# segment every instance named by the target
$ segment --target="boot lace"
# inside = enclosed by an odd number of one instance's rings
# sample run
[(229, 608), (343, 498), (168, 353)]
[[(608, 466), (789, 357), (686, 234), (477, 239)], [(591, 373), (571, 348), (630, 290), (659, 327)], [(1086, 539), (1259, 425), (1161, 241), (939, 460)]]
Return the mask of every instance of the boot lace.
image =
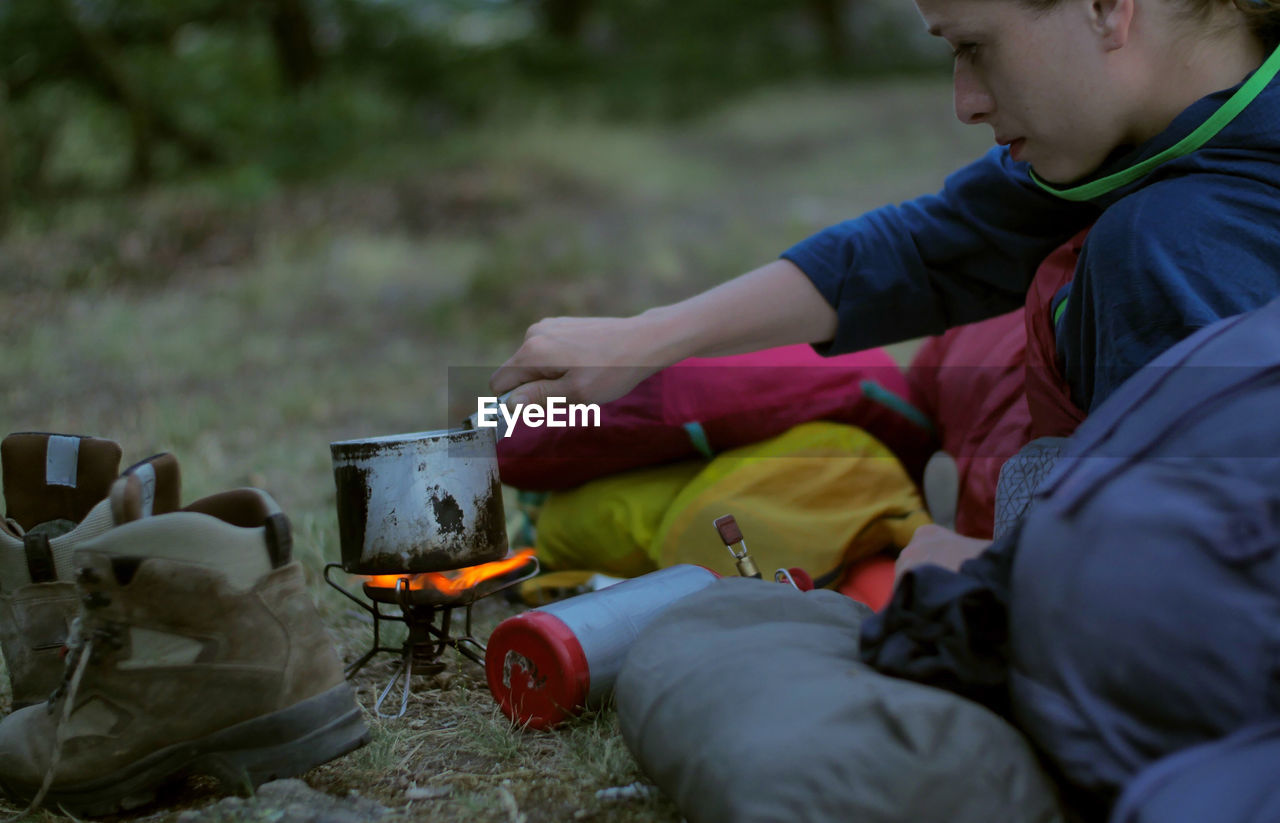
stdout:
[(27, 807), (15, 816), (4, 819), (3, 823), (11, 823), (25, 818), (41, 806), (50, 788), (60, 759), (67, 734), (68, 723), (85, 670), (92, 657), (94, 641), (92, 637), (77, 644), (68, 657), (67, 676), (48, 701), (48, 711), (53, 712), (64, 694), (66, 699), (62, 701), (62, 713), (57, 723), (53, 748), (48, 766), (40, 789)]
[(0, 823), (13, 823), (24, 818), (39, 808), (51, 788), (67, 737), (70, 717), (74, 708), (82, 679), (89, 664), (93, 662), (95, 645), (113, 647), (121, 646), (119, 628), (112, 623), (87, 620), (93, 611), (110, 602), (107, 598), (95, 591), (82, 600), (83, 607), (80, 615), (73, 620), (67, 642), (63, 681), (50, 696), (46, 704), (47, 711), (52, 714), (61, 706), (61, 712), (56, 725), (54, 744), (41, 786), (27, 808), (15, 816), (3, 819)]

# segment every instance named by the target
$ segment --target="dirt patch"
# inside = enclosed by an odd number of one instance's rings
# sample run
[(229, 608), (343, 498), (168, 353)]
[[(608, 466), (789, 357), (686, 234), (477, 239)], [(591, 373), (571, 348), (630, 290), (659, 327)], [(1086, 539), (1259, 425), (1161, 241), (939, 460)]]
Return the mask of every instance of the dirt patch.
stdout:
[(390, 815), (391, 811), (353, 791), (340, 798), (317, 791), (300, 779), (277, 780), (263, 785), (252, 798), (229, 797), (200, 810), (188, 810), (177, 815), (174, 823), (259, 823), (266, 820), (275, 823), (367, 823), (380, 820)]

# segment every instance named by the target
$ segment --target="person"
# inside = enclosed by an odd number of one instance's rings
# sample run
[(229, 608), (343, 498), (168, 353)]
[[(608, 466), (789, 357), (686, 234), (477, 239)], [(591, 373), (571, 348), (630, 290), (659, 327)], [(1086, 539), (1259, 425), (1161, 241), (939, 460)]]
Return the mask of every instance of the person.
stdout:
[[(1064, 281), (1035, 306), (1045, 321), (1052, 390), (1033, 405), (1079, 422), (1142, 365), (1200, 328), (1263, 305), (1280, 291), (1280, 84), (1273, 80), (1280, 63), (1280, 4), (1262, 0), (915, 0), (927, 27), (954, 49), (954, 113), (964, 123), (991, 127), (997, 147), (947, 178), (941, 191), (833, 226), (785, 251), (779, 259), (682, 302), (622, 318), (550, 318), (531, 325), (520, 348), (491, 376), (491, 389), (527, 404), (562, 395), (572, 402), (603, 402), (622, 396), (643, 378), (685, 357), (723, 355), (803, 341), (832, 354), (878, 346), (980, 321), (1026, 305), (1038, 266), (1057, 248), (1087, 229)], [(916, 563), (936, 557), (952, 567), (983, 548), (982, 540), (961, 546), (931, 530), (924, 550), (906, 549)]]

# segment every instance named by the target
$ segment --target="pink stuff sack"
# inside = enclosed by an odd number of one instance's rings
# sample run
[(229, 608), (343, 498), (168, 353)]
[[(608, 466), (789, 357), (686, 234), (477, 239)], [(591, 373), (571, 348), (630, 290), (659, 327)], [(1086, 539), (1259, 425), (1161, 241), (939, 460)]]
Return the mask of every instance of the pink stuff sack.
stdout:
[(545, 491), (564, 490), (606, 475), (700, 456), (710, 457), (722, 451), (772, 438), (798, 424), (822, 419), (861, 427), (888, 447), (903, 464), (910, 476), (916, 479), (934, 446), (933, 427), (928, 419), (904, 399), (909, 396), (908, 380), (883, 348), (825, 358), (803, 344), (720, 358), (689, 358), (649, 377), (623, 398), (600, 406), (600, 427), (530, 427), (522, 424), (497, 444), (501, 481), (520, 489)]

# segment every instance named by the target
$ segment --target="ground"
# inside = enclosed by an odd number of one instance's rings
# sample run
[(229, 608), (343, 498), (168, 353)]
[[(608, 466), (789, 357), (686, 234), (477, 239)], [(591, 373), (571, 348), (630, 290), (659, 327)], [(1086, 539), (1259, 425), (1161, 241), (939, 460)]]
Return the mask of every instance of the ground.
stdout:
[[(489, 372), (514, 350), (526, 326), (543, 315), (628, 313), (699, 290), (763, 262), (811, 232), (876, 206), (936, 189), (947, 172), (984, 149), (991, 135), (962, 127), (951, 117), (948, 83), (941, 78), (773, 90), (680, 125), (612, 125), (554, 118), (490, 125), (429, 143), (374, 147), (328, 181), (285, 187), (249, 175), (168, 185), (148, 193), (90, 197), (23, 215), (0, 251), (0, 423), (5, 431), (38, 430), (96, 434), (121, 441), (127, 463), (167, 450), (182, 462), (185, 501), (246, 483), (270, 490), (293, 519), (296, 545), (339, 650), (352, 660), (370, 639), (358, 612), (320, 583), (321, 564), (339, 556), (328, 443), (339, 439), (448, 427), (470, 412)], [(477, 666), (452, 655), (446, 675), (417, 683), (405, 719), (371, 721), (375, 740), (364, 749), (304, 776), (310, 786), (339, 797), (353, 791), (390, 809), (391, 819), (527, 821), (680, 819), (661, 796), (611, 801), (596, 792), (644, 780), (617, 733), (614, 713), (606, 708), (556, 733), (515, 729), (496, 709)], [(277, 813), (228, 810), (207, 785), (180, 786), (128, 819), (281, 819)], [(365, 709), (391, 673), (385, 657), (356, 679)], [(496, 601), (478, 610), (480, 637), (517, 607)]]

